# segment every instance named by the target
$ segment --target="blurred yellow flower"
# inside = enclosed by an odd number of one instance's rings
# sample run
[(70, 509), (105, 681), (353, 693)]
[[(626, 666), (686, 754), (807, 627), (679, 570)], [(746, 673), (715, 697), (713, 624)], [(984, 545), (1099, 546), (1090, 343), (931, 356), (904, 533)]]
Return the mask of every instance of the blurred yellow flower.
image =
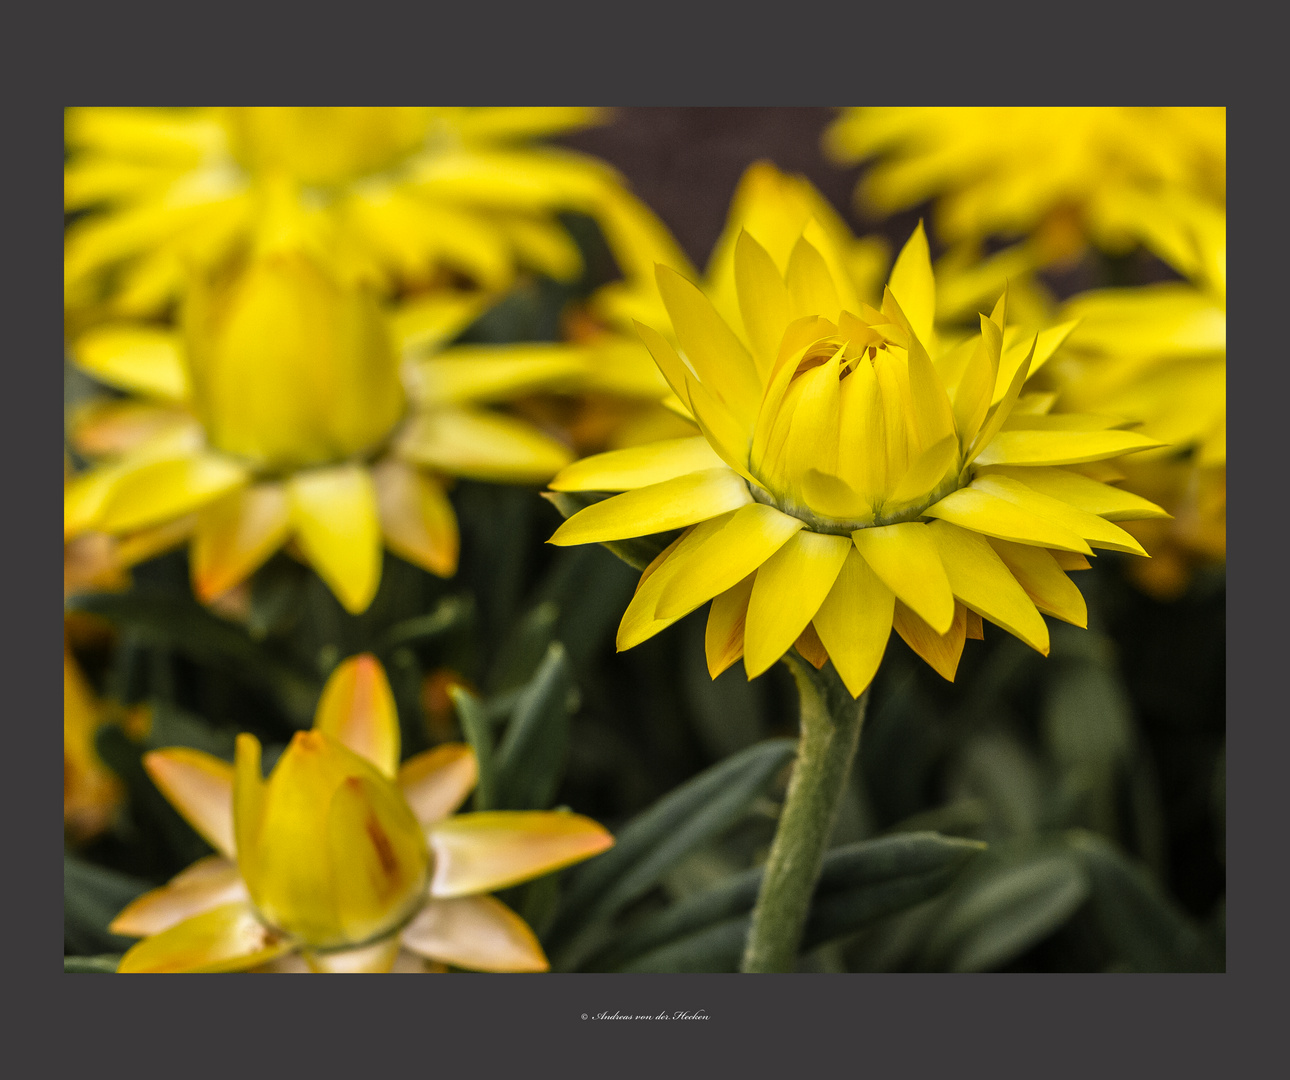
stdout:
[(582, 266), (578, 249), (555, 216), (560, 209), (596, 214), (621, 181), (609, 166), (569, 150), (532, 144), (534, 139), (600, 123), (604, 112), (592, 108), (411, 107), (249, 107), (186, 109), (89, 107), (66, 112), (65, 211), (86, 213), (68, 227), (65, 240), (65, 304), (74, 328), (100, 317), (151, 317), (182, 295), (189, 267), (217, 268), (253, 235), (266, 190), (286, 189), (303, 205), (326, 215), (336, 232), (336, 251), (347, 273), (363, 277), (383, 292), (443, 286), (455, 274), (494, 292), (507, 286), (521, 265), (562, 279), (574, 276)]
[(982, 240), (989, 236), (1019, 237), (1035, 235), (1045, 262), (1077, 254), (1089, 240), (1110, 251), (1125, 251), (1143, 238), (1140, 218), (1154, 196), (1175, 190), (1225, 206), (1226, 178), (1226, 115), (1223, 107), (869, 107), (847, 109), (825, 133), (825, 151), (840, 164), (878, 158), (858, 184), (857, 199), (866, 210), (886, 215), (936, 198), (934, 223), (938, 237), (949, 244)]
[(520, 917), (488, 893), (584, 860), (612, 846), (613, 837), (594, 821), (573, 813), (508, 811), (451, 815), (477, 783), (477, 764), (469, 746), (449, 743), (400, 763), (400, 735), (393, 697), (380, 662), (365, 653), (338, 666), (324, 690), (312, 730), (296, 734), (267, 779), (261, 774), (259, 741), (247, 733), (238, 737), (234, 766), (196, 750), (177, 748), (148, 753), (144, 766), (167, 798), (218, 851), (131, 903), (112, 923), (113, 932), (143, 938), (121, 959), (120, 972), (294, 970), (293, 953), (316, 972), (378, 972), (419, 969), (419, 959), (484, 971), (545, 971), (549, 965), (532, 931)]
[(97, 755), (94, 745), (94, 734), (105, 719), (103, 711), (65, 642), (64, 659), (64, 829), (74, 841), (83, 841), (102, 831), (109, 823), (111, 816), (122, 797), (121, 784)]
[(922, 224), (897, 258), (879, 309), (858, 298), (842, 252), (825, 227), (812, 218), (791, 244), (772, 241), (773, 251), (749, 228), (736, 237), (732, 261), (736, 317), (725, 317), (703, 290), (667, 266), (657, 267), (657, 282), (679, 350), (660, 332), (638, 322), (637, 331), (703, 435), (602, 454), (570, 465), (550, 483), (555, 491), (625, 492), (570, 516), (549, 541), (558, 545), (611, 541), (684, 529), (645, 571), (619, 628), (619, 650), (641, 643), (710, 599), (706, 656), (714, 677), (742, 656), (749, 678), (761, 674), (794, 645), (818, 667), (830, 658), (853, 696), (863, 692), (877, 669), (892, 627), (941, 674), (952, 679), (966, 636), (979, 636), (984, 617), (1046, 654), (1050, 638), (1040, 610), (1084, 626), (1086, 605), (1064, 571), (1084, 567), (1094, 547), (1143, 553), (1137, 542), (1111, 520), (1162, 514), (1153, 504), (1087, 476), (1088, 463), (1160, 444), (1101, 416), (1047, 416), (1053, 395), (1020, 395), (1026, 377), (1048, 359), (1070, 329), (1069, 323), (1006, 345), (1004, 298), (972, 337), (944, 349), (934, 333), (935, 283)]
[(1152, 246), (1189, 280), (1135, 288), (1095, 290), (1072, 298), (1062, 307), (1062, 317), (1079, 319), (1079, 324), (1047, 369), (1060, 393), (1060, 407), (1079, 412), (1111, 413), (1141, 422), (1141, 431), (1169, 445), (1119, 464), (1135, 489), (1151, 495), (1174, 514), (1174, 520), (1136, 524), (1132, 530), (1153, 554), (1152, 564), (1136, 568), (1136, 579), (1160, 596), (1176, 595), (1186, 584), (1196, 558), (1221, 561), (1225, 558), (1226, 458), (1226, 213), (1194, 200), (1161, 199), (1153, 229)]
[(346, 278), (287, 206), (284, 225), (266, 229), (253, 256), (231, 271), (202, 278), (189, 290), (180, 332), (161, 325), (118, 322), (92, 328), (72, 343), (74, 362), (99, 380), (135, 396), (90, 404), (71, 420), (72, 443), (100, 464), (69, 481), (65, 490), (65, 539), (93, 532), (129, 537), (151, 553), (192, 536), (192, 581), (199, 598), (210, 601), (242, 581), (285, 543), (314, 567), (349, 611), (365, 611), (379, 584), (383, 543), (398, 555), (444, 577), (456, 572), (458, 527), (444, 487), (451, 476), (522, 483), (543, 483), (572, 458), (566, 446), (523, 420), (482, 406), (578, 377), (586, 363), (548, 346), (470, 347), (434, 351), (480, 313), (479, 295), (432, 294), (385, 313), (367, 288)]

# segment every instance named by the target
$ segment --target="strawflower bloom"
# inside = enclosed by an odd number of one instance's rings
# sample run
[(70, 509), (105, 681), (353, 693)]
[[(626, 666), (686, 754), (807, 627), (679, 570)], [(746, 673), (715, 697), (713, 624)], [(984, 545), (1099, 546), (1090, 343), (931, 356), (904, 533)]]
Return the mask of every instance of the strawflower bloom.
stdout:
[(112, 923), (112, 932), (144, 938), (122, 956), (119, 972), (300, 971), (299, 960), (316, 972), (374, 972), (424, 970), (421, 959), (482, 971), (545, 971), (549, 965), (532, 931), (518, 915), (489, 894), (589, 858), (613, 845), (611, 834), (586, 817), (566, 812), (505, 811), (453, 814), (477, 783), (477, 762), (465, 744), (444, 744), (399, 764), (400, 740), (395, 703), (383, 670), (376, 658), (364, 654), (340, 664), (326, 684), (312, 730), (296, 734), (266, 780), (261, 774), (259, 742), (248, 733), (238, 736), (234, 765), (193, 749), (175, 748), (146, 754), (144, 767), (168, 799), (218, 853), (199, 860), (168, 883), (132, 902)]
[(1222, 562), (1226, 557), (1226, 213), (1194, 201), (1162, 200), (1153, 247), (1188, 280), (1135, 288), (1097, 290), (1076, 296), (1064, 305), (1062, 316), (1081, 320), (1046, 372), (1060, 391), (1060, 406), (1074, 411), (1115, 414), (1139, 421), (1143, 432), (1169, 445), (1117, 463), (1135, 490), (1145, 492), (1171, 512), (1174, 519), (1138, 522), (1129, 527), (1154, 557), (1136, 568), (1135, 579), (1158, 596), (1177, 595), (1186, 585), (1197, 562)]
[(842, 164), (878, 158), (858, 183), (857, 201), (868, 210), (886, 215), (936, 198), (934, 223), (938, 236), (949, 245), (993, 236), (1020, 237), (1035, 234), (1048, 261), (1076, 255), (1088, 240), (1110, 251), (1126, 251), (1142, 238), (1141, 218), (1157, 195), (1177, 191), (1225, 206), (1226, 180), (1226, 117), (1224, 108), (1105, 107), (867, 107), (847, 109), (825, 134), (825, 152)]
[(153, 552), (191, 537), (193, 589), (206, 602), (237, 586), (283, 545), (312, 565), (350, 612), (366, 610), (379, 584), (383, 547), (441, 577), (455, 573), (459, 544), (456, 520), (445, 490), (453, 477), (520, 483), (543, 483), (572, 457), (566, 445), (524, 420), (486, 406), (542, 387), (559, 386), (582, 370), (584, 362), (540, 347), (436, 349), (479, 314), (477, 296), (429, 295), (387, 312), (367, 287), (346, 277), (290, 203), (259, 236), (256, 251), (234, 270), (195, 282), (187, 298), (181, 328), (119, 321), (95, 327), (72, 342), (72, 359), (94, 377), (133, 396), (93, 403), (72, 418), (72, 442), (97, 465), (69, 481), (65, 490), (65, 539), (96, 532), (122, 538)]
[(711, 599), (706, 640), (708, 667), (714, 677), (742, 657), (749, 678), (762, 674), (793, 645), (819, 668), (830, 658), (852, 696), (863, 693), (876, 672), (892, 627), (941, 674), (952, 679), (966, 637), (981, 635), (981, 619), (990, 620), (1044, 654), (1050, 641), (1042, 612), (1085, 626), (1084, 600), (1064, 571), (1085, 567), (1095, 547), (1143, 554), (1143, 550), (1114, 520), (1163, 514), (1154, 504), (1088, 476), (1100, 460), (1160, 444), (1103, 416), (1047, 415), (1054, 395), (1021, 394), (1029, 373), (1047, 360), (1071, 328), (1065, 324), (1005, 348), (1005, 296), (972, 337), (943, 349), (934, 331), (935, 283), (921, 223), (898, 257), (878, 309), (860, 300), (825, 232), (811, 223), (779, 259), (748, 229), (734, 243), (733, 270), (738, 318), (725, 318), (701, 288), (666, 266), (657, 267), (657, 282), (679, 350), (656, 328), (637, 323), (638, 332), (702, 434), (591, 457), (565, 468), (550, 485), (554, 491), (624, 492), (570, 516), (549, 541), (558, 545), (606, 542), (684, 529), (645, 571), (618, 630), (618, 649), (635, 646)]
[(66, 113), (65, 211), (86, 213), (68, 227), (65, 244), (65, 303), (73, 324), (98, 317), (146, 317), (158, 314), (185, 291), (187, 267), (216, 268), (254, 233), (264, 187), (285, 187), (303, 204), (327, 215), (336, 227), (338, 252), (352, 273), (364, 275), (382, 290), (435, 288), (454, 275), (463, 275), (482, 288), (500, 291), (522, 266), (567, 280), (582, 268), (578, 249), (555, 215), (561, 209), (596, 214), (621, 182), (611, 168), (589, 157), (532, 141), (602, 121), (603, 112), (591, 108), (409, 107), (251, 107), (190, 109), (73, 108)]

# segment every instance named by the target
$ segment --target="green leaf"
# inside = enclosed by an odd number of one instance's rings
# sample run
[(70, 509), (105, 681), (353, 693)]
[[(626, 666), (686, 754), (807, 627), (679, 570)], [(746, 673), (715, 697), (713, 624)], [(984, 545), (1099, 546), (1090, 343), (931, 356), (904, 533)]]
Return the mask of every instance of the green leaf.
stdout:
[(95, 956), (64, 956), (64, 973), (116, 973), (122, 954), (104, 954)]
[[(642, 572), (674, 538), (675, 532), (636, 538), (605, 542), (601, 544), (634, 569)], [(607, 498), (608, 494), (597, 494), (543, 491), (541, 496), (552, 504), (566, 519), (587, 506)]]
[(507, 635), (497, 652), (488, 681), (491, 696), (521, 687), (529, 681), (544, 658), (553, 640), (555, 627), (559, 617), (559, 608), (554, 602), (542, 602), (528, 610)]
[(549, 935), (548, 948), (559, 953), (558, 968), (567, 970), (585, 956), (597, 929), (610, 921), (622, 908), (652, 888), (669, 869), (693, 849), (717, 836), (739, 820), (773, 777), (793, 756), (797, 743), (792, 738), (765, 741), (719, 763), (670, 792), (625, 825), (617, 834), (615, 846), (572, 876), (570, 886)]
[(1208, 972), (1225, 970), (1225, 958), (1207, 942), (1200, 928), (1168, 897), (1145, 870), (1103, 838), (1084, 830), (1072, 830), (1068, 835), (1068, 846), (1083, 861), (1091, 878), (1093, 913), (1104, 936), (1118, 955), (1132, 970), (1143, 972)]
[[(910, 908), (942, 892), (984, 845), (978, 842), (924, 833), (886, 837), (849, 845), (827, 852), (813, 899), (802, 947), (804, 952), (854, 932), (883, 917)], [(677, 903), (632, 928), (597, 958), (597, 969), (633, 971), (737, 971), (751, 912), (760, 888), (762, 868), (758, 867), (738, 875), (719, 887)], [(732, 920), (743, 927), (738, 937), (729, 930)]]
[(562, 643), (552, 642), (532, 679), (518, 699), (510, 722), (496, 752), (495, 765), (497, 809), (547, 809), (553, 801), (564, 770), (570, 730), (570, 716), (577, 703), (577, 696)]
[(1002, 967), (1061, 927), (1089, 897), (1089, 879), (1081, 860), (1072, 852), (1045, 845), (1027, 843), (994, 850), (991, 858), (979, 860), (971, 872), (958, 882), (947, 900), (924, 951), (924, 966), (930, 970), (981, 971)]
[(240, 628), (208, 612), (190, 598), (159, 592), (137, 590), (126, 593), (95, 593), (75, 595), (67, 600), (67, 608), (96, 614), (135, 632), (145, 642), (181, 651), (199, 663), (220, 667), (231, 675), (255, 683), (272, 694), (286, 713), (299, 724), (308, 727), (323, 684), (309, 672), (274, 654), (265, 644), (257, 642)]
[(479, 699), (460, 686), (454, 686), (449, 689), (449, 694), (455, 706), (464, 735), (475, 752), (479, 775), (473, 798), (473, 810), (480, 811), (495, 809), (496, 776), (495, 772), (493, 739), (487, 715)]
[(381, 654), (391, 653), (400, 647), (440, 637), (455, 628), (468, 623), (474, 616), (474, 601), (469, 595), (448, 597), (439, 603), (430, 613), (400, 621), (389, 627), (372, 643), (372, 651)]
[(120, 953), (134, 943), (133, 938), (112, 934), (108, 929), (109, 924), (128, 903), (151, 888), (147, 882), (88, 862), (73, 855), (64, 853), (64, 897), (65, 949), (77, 954)]

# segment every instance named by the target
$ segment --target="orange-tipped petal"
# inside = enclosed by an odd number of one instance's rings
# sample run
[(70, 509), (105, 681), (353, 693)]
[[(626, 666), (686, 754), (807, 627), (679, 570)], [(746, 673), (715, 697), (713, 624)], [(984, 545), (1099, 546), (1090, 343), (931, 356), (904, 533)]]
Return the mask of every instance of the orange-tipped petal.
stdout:
[(613, 837), (599, 824), (584, 816), (563, 812), (539, 812), (497, 811), (458, 815), (441, 822), (428, 832), (435, 865), (429, 893), (435, 897), (455, 897), (492, 891), (535, 878), (598, 854), (614, 844)]
[(227, 858), (235, 858), (233, 818), (233, 765), (211, 755), (191, 748), (176, 747), (151, 752), (143, 756), (143, 764), (151, 779), (171, 803), (198, 833)]
[(406, 947), (427, 958), (474, 970), (497, 972), (537, 972), (549, 970), (549, 964), (533, 932), (524, 920), (504, 904), (490, 896), (469, 896), (451, 899), (430, 899), (401, 935), (401, 941)]
[(132, 902), (118, 914), (109, 927), (113, 934), (142, 937), (157, 934), (210, 909), (235, 901), (249, 899), (237, 865), (220, 856), (214, 855), (202, 859), (177, 875), (162, 887), (149, 891)]
[(243, 970), (266, 963), (290, 951), (294, 946), (288, 937), (260, 923), (248, 902), (239, 901), (222, 905), (195, 916), (137, 943), (123, 956), (118, 968), (119, 973), (223, 972)]
[(460, 544), (458, 526), (454, 511), (440, 483), (419, 468), (394, 458), (387, 458), (373, 469), (382, 532), (390, 549), (407, 560), (441, 577), (451, 576), (457, 568)]
[(289, 508), (285, 490), (279, 484), (262, 484), (236, 490), (198, 511), (192, 546), (192, 574), (194, 590), (202, 601), (208, 602), (246, 579), (286, 541), (289, 535)]
[(396, 704), (384, 669), (374, 655), (366, 653), (346, 659), (331, 674), (321, 696), (315, 718), (314, 728), (327, 734), (372, 763), (390, 778), (396, 776), (400, 754), (400, 732)]
[(478, 778), (478, 763), (473, 749), (462, 742), (443, 745), (410, 758), (399, 770), (398, 782), (417, 820), (425, 827), (443, 819), (460, 807), (476, 785)]
[(893, 617), (894, 628), (911, 648), (940, 675), (947, 680), (953, 682), (965, 643), (967, 626), (967, 610), (962, 603), (956, 603), (953, 620), (949, 632), (945, 634), (938, 634), (917, 614), (898, 600), (895, 605)]

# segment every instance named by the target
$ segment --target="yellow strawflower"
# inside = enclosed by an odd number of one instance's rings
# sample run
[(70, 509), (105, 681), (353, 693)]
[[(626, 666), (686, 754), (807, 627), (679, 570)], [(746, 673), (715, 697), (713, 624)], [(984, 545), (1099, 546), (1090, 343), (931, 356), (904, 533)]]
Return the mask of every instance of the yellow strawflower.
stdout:
[(542, 346), (435, 350), (480, 312), (478, 296), (435, 294), (386, 312), (364, 284), (346, 278), (308, 223), (286, 203), (282, 218), (271, 219), (251, 256), (230, 271), (199, 279), (189, 291), (181, 327), (121, 322), (95, 327), (72, 343), (73, 360), (96, 378), (135, 396), (93, 404), (72, 419), (72, 437), (79, 450), (100, 463), (66, 484), (65, 538), (96, 532), (128, 537), (151, 552), (192, 537), (192, 584), (206, 602), (240, 583), (284, 544), (309, 562), (352, 613), (368, 608), (379, 583), (383, 547), (443, 577), (456, 571), (458, 527), (444, 488), (453, 476), (533, 484), (544, 482), (572, 458), (566, 446), (525, 421), (484, 406), (542, 387), (561, 386), (585, 365)]
[(217, 851), (127, 906), (111, 925), (112, 932), (143, 938), (122, 957), (119, 972), (295, 970), (294, 956), (317, 972), (375, 972), (422, 969), (423, 959), (483, 971), (544, 971), (549, 965), (532, 931), (518, 915), (487, 893), (535, 878), (601, 852), (614, 841), (595, 821), (568, 812), (485, 812), (452, 815), (476, 784), (477, 764), (469, 746), (447, 743), (399, 764), (400, 736), (393, 696), (378, 660), (363, 654), (339, 665), (325, 687), (312, 730), (296, 734), (266, 780), (261, 774), (259, 742), (247, 733), (237, 737), (235, 765), (198, 751), (179, 747), (146, 754), (144, 767), (172, 804)]
[(1131, 529), (1154, 556), (1151, 563), (1137, 567), (1136, 579), (1161, 596), (1176, 595), (1186, 584), (1196, 559), (1223, 561), (1225, 557), (1226, 455), (1226, 213), (1191, 199), (1160, 200), (1153, 219), (1152, 246), (1189, 280), (1135, 288), (1097, 290), (1074, 297), (1063, 306), (1062, 316), (1081, 320), (1049, 366), (1048, 374), (1060, 391), (1060, 407), (1074, 411), (1108, 413), (1140, 421), (1142, 431), (1169, 446), (1119, 463), (1134, 489), (1149, 494), (1173, 514), (1173, 520), (1136, 523)]
[(967, 635), (978, 636), (984, 617), (1046, 654), (1050, 638), (1041, 611), (1084, 626), (1086, 605), (1064, 570), (1083, 567), (1096, 547), (1144, 554), (1136, 541), (1111, 520), (1162, 514), (1153, 504), (1084, 475), (1088, 463), (1160, 444), (1103, 417), (1046, 415), (1053, 395), (1021, 395), (1028, 374), (1047, 360), (1071, 327), (1063, 325), (1005, 348), (1005, 301), (964, 341), (943, 349), (934, 331), (935, 283), (921, 223), (895, 263), (879, 309), (862, 302), (827, 231), (812, 220), (777, 258), (751, 229), (739, 234), (732, 253), (736, 318), (723, 317), (711, 298), (684, 276), (660, 264), (656, 279), (679, 349), (653, 326), (636, 326), (663, 374), (703, 434), (576, 461), (551, 481), (554, 491), (624, 492), (575, 513), (550, 538), (557, 545), (605, 542), (684, 529), (645, 571), (618, 631), (619, 650), (643, 641), (711, 599), (706, 656), (713, 677), (742, 656), (749, 678), (760, 674), (795, 644), (818, 667), (830, 658), (853, 696), (872, 681), (893, 626), (935, 669), (952, 678)]
[(213, 268), (234, 254), (254, 234), (266, 187), (287, 189), (302, 204), (327, 215), (337, 230), (337, 253), (347, 272), (365, 277), (383, 292), (441, 286), (457, 274), (493, 292), (505, 288), (523, 266), (560, 278), (572, 278), (582, 266), (577, 247), (555, 216), (563, 208), (597, 214), (607, 193), (620, 186), (614, 170), (591, 158), (532, 140), (597, 123), (604, 114), (591, 108), (412, 107), (248, 107), (188, 109), (71, 108), (66, 115), (65, 211), (90, 211), (68, 228), (65, 241), (65, 306), (74, 325), (98, 315), (146, 317), (160, 313), (184, 291), (189, 267)]
[(1088, 240), (1111, 251), (1125, 251), (1142, 239), (1141, 217), (1155, 196), (1175, 190), (1225, 206), (1226, 116), (1222, 107), (870, 107), (849, 109), (825, 132), (825, 152), (842, 164), (878, 158), (858, 184), (857, 199), (867, 210), (886, 215), (935, 198), (935, 230), (945, 243), (1035, 235), (1044, 261), (1075, 255)]

